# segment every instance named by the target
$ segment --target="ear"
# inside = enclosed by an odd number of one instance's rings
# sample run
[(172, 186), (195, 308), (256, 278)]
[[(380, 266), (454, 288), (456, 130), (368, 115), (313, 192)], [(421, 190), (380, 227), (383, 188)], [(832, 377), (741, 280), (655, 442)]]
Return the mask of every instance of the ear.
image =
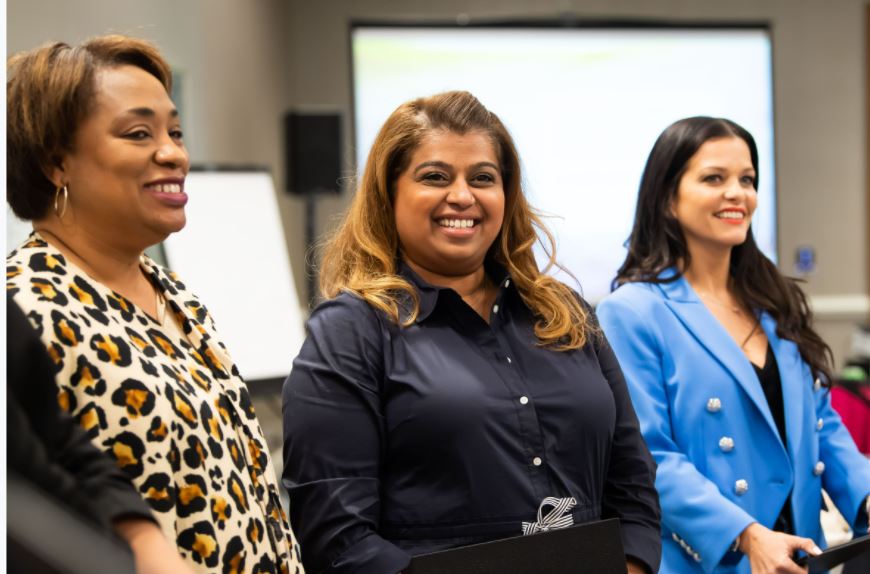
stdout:
[(668, 214), (674, 219), (677, 220), (677, 196), (675, 193), (672, 198), (669, 200), (667, 210)]
[(43, 170), (47, 178), (53, 183), (56, 188), (59, 188), (68, 183), (68, 175), (66, 167), (66, 161), (64, 157), (58, 156), (54, 156), (51, 161), (51, 163), (43, 168)]

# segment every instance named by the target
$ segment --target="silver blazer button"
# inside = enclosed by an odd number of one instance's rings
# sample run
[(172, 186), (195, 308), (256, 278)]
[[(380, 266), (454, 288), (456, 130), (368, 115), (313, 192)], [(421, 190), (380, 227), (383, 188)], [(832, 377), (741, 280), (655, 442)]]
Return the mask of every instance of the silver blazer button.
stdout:
[(819, 378), (816, 378), (813, 385), (813, 389), (816, 391), (820, 390), (821, 386), (821, 382)]
[(818, 461), (815, 465), (813, 469), (813, 473), (815, 476), (819, 476), (823, 474), (825, 470), (825, 466), (824, 462), (820, 461)]
[(749, 489), (748, 482), (744, 479), (740, 479), (735, 482), (734, 489), (735, 493), (740, 496), (746, 493)]
[(718, 445), (720, 449), (724, 452), (731, 452), (735, 446), (733, 438), (726, 436), (720, 438)]
[(715, 397), (711, 397), (713, 398), (708, 399), (706, 406), (707, 410), (711, 413), (715, 413), (720, 411), (722, 406), (720, 398)]
[(816, 427), (818, 431), (821, 431), (822, 430), (824, 426), (824, 422), (822, 418), (819, 418), (817, 421)]

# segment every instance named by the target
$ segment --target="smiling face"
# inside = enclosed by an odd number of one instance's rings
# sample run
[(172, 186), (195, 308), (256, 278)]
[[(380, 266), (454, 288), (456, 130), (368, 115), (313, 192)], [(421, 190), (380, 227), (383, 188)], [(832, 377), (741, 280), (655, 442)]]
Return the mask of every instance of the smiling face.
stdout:
[(746, 239), (752, 217), (757, 204), (757, 193), (755, 187), (756, 174), (747, 143), (739, 137), (725, 137), (707, 140), (690, 159), (679, 183), (677, 194), (671, 208), (673, 214), (681, 226), (690, 253), (694, 257), (701, 251), (709, 253), (726, 250), (743, 243)]
[(73, 150), (62, 157), (59, 166), (52, 171), (51, 178), (55, 185), (68, 185), (69, 209), (63, 220), (71, 219), (78, 227), (117, 245), (141, 250), (162, 240), (185, 225), (184, 206), (188, 198), (184, 192), (184, 179), (189, 169), (189, 158), (183, 143), (178, 114), (163, 85), (152, 75), (138, 67), (124, 65), (99, 70), (95, 77), (95, 95), (91, 110), (79, 126), (73, 138)]
[(394, 214), (403, 258), (411, 267), (425, 278), (435, 275), (455, 277), (471, 274), (481, 269), (487, 252), (501, 229), (505, 203), (502, 176), (495, 148), (489, 136), (483, 132), (473, 131), (462, 135), (437, 129), (427, 134), (412, 154), (408, 165), (395, 182)]

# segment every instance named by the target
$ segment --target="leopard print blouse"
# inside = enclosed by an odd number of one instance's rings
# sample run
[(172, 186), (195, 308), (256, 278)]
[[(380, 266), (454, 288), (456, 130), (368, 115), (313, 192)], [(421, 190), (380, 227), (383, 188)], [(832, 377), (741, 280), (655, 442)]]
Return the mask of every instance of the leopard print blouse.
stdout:
[(7, 258), (7, 294), (24, 310), (56, 365), (60, 407), (71, 413), (88, 432), (93, 443), (117, 460), (151, 508), (160, 526), (195, 571), (205, 573), (303, 573), (298, 547), (280, 502), (276, 480), (263, 433), (256, 418), (246, 386), (217, 335), (210, 314), (177, 277), (143, 256), (141, 266), (164, 297), (179, 328), (167, 330), (122, 296), (90, 278), (36, 232)]

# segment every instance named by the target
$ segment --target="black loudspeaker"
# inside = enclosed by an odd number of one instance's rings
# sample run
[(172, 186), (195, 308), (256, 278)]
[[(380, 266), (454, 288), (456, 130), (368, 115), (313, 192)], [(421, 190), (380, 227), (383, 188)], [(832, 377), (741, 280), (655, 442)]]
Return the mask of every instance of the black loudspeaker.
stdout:
[(285, 156), (288, 192), (301, 195), (307, 195), (321, 193), (338, 193), (342, 190), (339, 181), (341, 174), (341, 116), (337, 113), (308, 113), (290, 112), (285, 117)]

